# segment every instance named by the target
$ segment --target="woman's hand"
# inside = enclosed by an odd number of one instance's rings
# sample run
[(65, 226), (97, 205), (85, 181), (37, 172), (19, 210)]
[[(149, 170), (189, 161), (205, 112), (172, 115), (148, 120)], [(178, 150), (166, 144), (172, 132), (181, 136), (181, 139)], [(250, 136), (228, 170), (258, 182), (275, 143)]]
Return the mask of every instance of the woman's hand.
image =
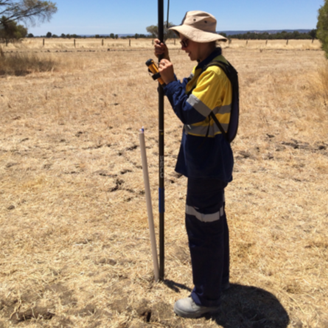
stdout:
[(158, 58), (163, 55), (163, 58), (169, 60), (170, 60), (169, 55), (169, 51), (166, 45), (158, 39), (155, 39), (154, 42), (154, 53), (157, 58)]
[(159, 65), (158, 69), (162, 79), (165, 83), (165, 84), (169, 84), (171, 82), (175, 80), (174, 73), (173, 65), (170, 61), (166, 59), (162, 59), (159, 64)]

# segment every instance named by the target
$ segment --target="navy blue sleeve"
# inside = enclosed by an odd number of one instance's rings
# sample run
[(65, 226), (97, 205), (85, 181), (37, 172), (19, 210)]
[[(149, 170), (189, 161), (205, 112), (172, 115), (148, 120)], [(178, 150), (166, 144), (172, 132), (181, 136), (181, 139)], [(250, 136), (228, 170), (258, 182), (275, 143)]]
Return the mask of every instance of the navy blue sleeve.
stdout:
[(188, 96), (185, 92), (186, 84), (188, 83), (188, 79), (186, 77), (182, 82), (178, 81), (173, 81), (164, 87), (164, 92), (166, 96), (167, 96), (174, 111), (181, 121), (185, 124), (191, 124), (203, 121), (206, 117), (202, 115), (187, 102)]

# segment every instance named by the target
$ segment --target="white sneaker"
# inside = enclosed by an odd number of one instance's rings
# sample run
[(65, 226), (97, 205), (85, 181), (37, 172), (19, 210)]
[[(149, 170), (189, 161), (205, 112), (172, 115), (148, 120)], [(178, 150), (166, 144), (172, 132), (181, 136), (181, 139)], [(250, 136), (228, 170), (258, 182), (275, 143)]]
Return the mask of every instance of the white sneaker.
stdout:
[(200, 306), (195, 303), (191, 297), (187, 297), (189, 298), (184, 298), (177, 301), (174, 306), (174, 312), (181, 317), (188, 318), (197, 318), (207, 313), (210, 313), (215, 312), (219, 310), (219, 306), (212, 307)]

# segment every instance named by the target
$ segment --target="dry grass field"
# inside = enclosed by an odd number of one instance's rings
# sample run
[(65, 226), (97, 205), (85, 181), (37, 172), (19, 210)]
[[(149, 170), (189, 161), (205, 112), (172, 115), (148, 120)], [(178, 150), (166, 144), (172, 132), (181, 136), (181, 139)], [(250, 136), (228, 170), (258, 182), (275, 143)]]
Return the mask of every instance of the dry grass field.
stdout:
[[(262, 41), (238, 41), (223, 46), (224, 54), (239, 71), (241, 94), (241, 113), (239, 134), (233, 144), (235, 157), (234, 180), (227, 188), (227, 213), (230, 227), (231, 249), (231, 289), (223, 294), (221, 311), (215, 315), (193, 320), (175, 317), (172, 304), (179, 298), (186, 297), (193, 286), (184, 220), (186, 178), (174, 173), (182, 126), (165, 100), (165, 226), (166, 240), (165, 281), (154, 283), (138, 134), (139, 129), (144, 125), (156, 230), (158, 235), (157, 203), (158, 177), (157, 85), (148, 75), (145, 61), (153, 56), (151, 40), (131, 40), (105, 41), (104, 46), (94, 44), (82, 45), (78, 39), (76, 47), (59, 43), (42, 46), (40, 38), (3, 48), (3, 58), (22, 52), (33, 53), (41, 60), (50, 60), (52, 67), (45, 72), (34, 71), (16, 76), (4, 74), (0, 77), (0, 327), (104, 327), (137, 328), (149, 327), (300, 328), (328, 328), (328, 139), (328, 68), (318, 44), (309, 41), (271, 42), (266, 46)], [(168, 43), (178, 78), (188, 77), (193, 64), (173, 41)]]

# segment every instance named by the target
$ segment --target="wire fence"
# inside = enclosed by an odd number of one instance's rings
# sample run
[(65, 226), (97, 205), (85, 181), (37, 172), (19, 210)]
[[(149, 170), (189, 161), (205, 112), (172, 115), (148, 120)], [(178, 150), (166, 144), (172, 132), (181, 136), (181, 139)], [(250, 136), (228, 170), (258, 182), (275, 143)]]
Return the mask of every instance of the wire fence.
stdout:
[[(73, 49), (104, 49), (108, 50), (112, 49), (133, 48), (152, 48), (154, 44), (154, 39), (137, 39), (133, 38), (127, 39), (91, 38), (79, 38), (75, 39), (59, 38), (27, 38), (19, 42), (0, 45), (4, 51), (13, 50), (54, 49), (54, 50)], [(283, 49), (296, 49), (313, 50), (322, 48), (319, 40), (285, 40), (281, 39), (277, 40), (251, 40), (229, 39), (226, 43), (221, 42), (220, 44), (222, 48), (240, 48)], [(182, 48), (178, 39), (167, 39), (166, 43), (170, 49), (179, 49)]]

